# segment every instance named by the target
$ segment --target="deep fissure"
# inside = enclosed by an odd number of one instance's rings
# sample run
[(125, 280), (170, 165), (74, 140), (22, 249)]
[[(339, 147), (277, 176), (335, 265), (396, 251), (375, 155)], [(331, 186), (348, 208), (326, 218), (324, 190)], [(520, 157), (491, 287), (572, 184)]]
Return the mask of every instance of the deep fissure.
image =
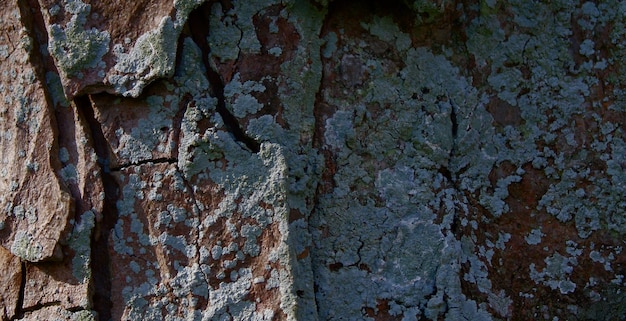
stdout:
[(19, 294), (15, 309), (14, 314), (13, 320), (20, 319), (24, 318), (24, 311), (23, 307), (25, 295), (26, 279), (27, 281), (26, 272), (26, 262), (21, 262), (21, 274)]
[(457, 108), (450, 98), (448, 98), (450, 105), (450, 131), (452, 142), (448, 156), (447, 163), (446, 165), (442, 165), (437, 171), (444, 176), (452, 185), (454, 189), (458, 191), (457, 183), (458, 175), (456, 171), (450, 171), (451, 162), (454, 158), (456, 153), (456, 149), (458, 133)]
[[(60, 301), (53, 301), (49, 302), (41, 303), (31, 306), (27, 308), (23, 308), (22, 311), (22, 315), (29, 312), (33, 312), (47, 307), (60, 306), (62, 305)], [(68, 311), (72, 311), (69, 308)], [(75, 310), (77, 309), (72, 309)]]
[(209, 34), (208, 19), (210, 15), (210, 2), (206, 2), (190, 13), (187, 23), (188, 28), (184, 28), (190, 33), (191, 38), (197, 46), (201, 49), (202, 55), (202, 60), (206, 71), (206, 75), (211, 87), (212, 94), (217, 100), (216, 110), (221, 117), (226, 127), (236, 141), (241, 143), (252, 152), (257, 153), (260, 151), (260, 143), (255, 140), (246, 134), (238, 120), (227, 108), (224, 92), (224, 82), (221, 76), (212, 66), (210, 59), (211, 49), (207, 39)]
[[(320, 73), (318, 86), (315, 97), (313, 108), (314, 126), (311, 144), (313, 148), (318, 150), (323, 159), (322, 164), (323, 166), (326, 162), (325, 158), (332, 157), (331, 153), (323, 150), (324, 142), (324, 114), (322, 110), (325, 98), (323, 93), (326, 73), (324, 67), (322, 67)], [(312, 200), (310, 201), (311, 207), (307, 229), (309, 235), (315, 235), (314, 227), (310, 223), (315, 215), (319, 215), (318, 210), (319, 200), (323, 193), (324, 183), (324, 172), (329, 169), (322, 169), (317, 180)], [(311, 270), (313, 281), (313, 299), (315, 306), (315, 311), (318, 318), (321, 313), (320, 299), (317, 294), (319, 287), (319, 283), (316, 277), (320, 274), (319, 269), (315, 264), (311, 264)], [(328, 28), (330, 8), (326, 10), (319, 32), (318, 37), (321, 38)], [(323, 53), (325, 47), (320, 45), (319, 52), (320, 61), (323, 66), (329, 61), (325, 57)], [(316, 256), (315, 245), (313, 241), (309, 250), (312, 262)]]
[[(173, 131), (174, 147), (172, 153), (172, 158), (175, 158), (179, 153), (180, 144), (182, 129), (182, 125), (184, 116), (189, 106), (193, 102), (193, 97), (188, 93), (181, 98), (179, 105), (179, 108), (173, 120), (173, 124), (172, 131)], [(177, 52), (177, 56), (182, 56), (180, 46)], [(177, 66), (181, 66), (178, 63)]]
[(175, 158), (156, 158), (154, 159), (147, 159), (120, 165), (112, 167), (109, 167), (108, 171), (113, 172), (120, 171), (127, 168), (135, 166), (139, 166), (149, 164), (175, 164), (179, 161)]
[(111, 315), (112, 304), (111, 295), (111, 272), (110, 270), (111, 260), (109, 256), (109, 236), (117, 221), (118, 217), (117, 205), (116, 204), (119, 197), (119, 187), (115, 179), (111, 173), (109, 155), (108, 145), (100, 123), (96, 120), (94, 108), (88, 96), (79, 96), (74, 99), (75, 105), (86, 119), (91, 135), (95, 152), (98, 158), (98, 163), (101, 169), (101, 174), (104, 191), (104, 195), (102, 215), (102, 220), (97, 224), (92, 236), (91, 257), (91, 267), (93, 279), (94, 292), (93, 297), (93, 308), (98, 314), (99, 320), (111, 320)]

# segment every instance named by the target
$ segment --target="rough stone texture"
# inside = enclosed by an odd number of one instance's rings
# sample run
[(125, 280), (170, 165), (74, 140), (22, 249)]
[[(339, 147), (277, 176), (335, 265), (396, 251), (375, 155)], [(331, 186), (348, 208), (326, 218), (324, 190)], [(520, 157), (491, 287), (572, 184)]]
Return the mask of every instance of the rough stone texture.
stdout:
[(54, 58), (66, 95), (71, 98), (80, 93), (106, 90), (126, 96), (139, 96), (145, 86), (156, 79), (173, 75), (175, 67), (177, 39), (190, 11), (203, 1), (199, 0), (165, 0), (155, 1), (151, 0), (135, 1), (127, 3), (116, 1), (96, 1), (92, 3), (80, 1), (39, 0), (39, 4), (48, 36), (47, 52)]
[(84, 321), (95, 320), (96, 315), (92, 312), (86, 311), (84, 310), (73, 312), (65, 310), (63, 308), (52, 306), (46, 306), (48, 307), (43, 307), (34, 311), (25, 313), (23, 318), (15, 319), (18, 320), (51, 320), (74, 321)]
[(211, 1), (189, 0), (151, 1), (24, 0), (10, 1), (0, 9), (0, 92), (0, 141), (2, 167), (0, 171), (0, 251), (2, 320), (81, 320), (626, 320), (625, 265), (626, 207), (625, 78), (626, 6), (619, 1), (399, 1)]
[(4, 290), (0, 294), (0, 304), (2, 304), (2, 311), (0, 317), (3, 320), (8, 320), (14, 317), (19, 301), (21, 285), (24, 271), (19, 259), (19, 258), (13, 255), (2, 247), (0, 247), (0, 287)]
[(0, 104), (0, 144), (2, 151), (0, 174), (0, 243), (13, 254), (25, 260), (34, 262), (61, 257), (59, 242), (69, 227), (68, 221), (73, 212), (70, 196), (55, 174), (55, 170), (59, 168), (56, 126), (45, 85), (42, 81), (42, 75), (37, 56), (31, 56), (37, 47), (26, 28), (29, 24), (28, 17), (22, 16), (16, 2), (10, 2), (3, 6), (1, 13), (3, 34), (0, 40), (0, 58), (2, 62), (0, 74), (0, 88), (3, 98)]

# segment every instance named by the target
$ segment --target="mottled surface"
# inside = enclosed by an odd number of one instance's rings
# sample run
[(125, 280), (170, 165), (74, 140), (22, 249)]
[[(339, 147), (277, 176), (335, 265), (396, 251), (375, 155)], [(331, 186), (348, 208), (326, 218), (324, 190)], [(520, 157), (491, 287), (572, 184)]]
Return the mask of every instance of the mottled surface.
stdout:
[(19, 303), (20, 289), (24, 271), (19, 258), (13, 255), (8, 251), (3, 248), (0, 248), (0, 287), (4, 290), (0, 294), (0, 303), (2, 306), (1, 317), (3, 321), (14, 317)]
[(58, 244), (69, 228), (68, 222), (73, 210), (69, 194), (55, 174), (55, 170), (59, 167), (56, 124), (39, 63), (40, 59), (29, 55), (38, 49), (23, 23), (28, 27), (29, 19), (21, 16), (19, 7), (13, 1), (3, 6), (0, 15), (3, 22), (0, 43), (0, 90), (3, 98), (0, 102), (0, 144), (2, 152), (0, 163), (0, 244), (22, 259), (33, 262), (51, 259), (59, 259), (62, 255)]
[(0, 174), (0, 262), (4, 270), (1, 320), (36, 319), (91, 320), (516, 320), (620, 320), (626, 318), (626, 246), (625, 124), (626, 6), (620, 2), (436, 1), (211, 1), (189, 0), (151, 1), (22, 0), (12, 1), (2, 9), (0, 144), (2, 155)]

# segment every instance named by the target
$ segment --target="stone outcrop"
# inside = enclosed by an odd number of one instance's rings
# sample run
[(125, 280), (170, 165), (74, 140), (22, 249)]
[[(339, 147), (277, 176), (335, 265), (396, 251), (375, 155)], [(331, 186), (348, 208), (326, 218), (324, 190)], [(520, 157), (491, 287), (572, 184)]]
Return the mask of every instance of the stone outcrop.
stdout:
[(242, 1), (162, 0), (154, 1), (12, 0), (0, 7), (0, 248), (1, 320), (232, 320), (620, 320), (626, 318), (626, 205), (625, 80), (626, 6), (619, 1), (590, 2), (466, 1)]

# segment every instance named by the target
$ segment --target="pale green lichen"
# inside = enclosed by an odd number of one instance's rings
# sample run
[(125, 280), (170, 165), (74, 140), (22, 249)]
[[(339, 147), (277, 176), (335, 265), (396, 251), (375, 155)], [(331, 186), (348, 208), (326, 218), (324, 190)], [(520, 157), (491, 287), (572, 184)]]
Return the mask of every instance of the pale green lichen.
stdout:
[(239, 57), (239, 41), (242, 37), (242, 32), (237, 24), (238, 19), (232, 14), (236, 11), (228, 11), (225, 15), (220, 3), (214, 3), (211, 8), (211, 14), (209, 22), (209, 28), (210, 32), (207, 38), (208, 43), (211, 48), (210, 55), (222, 61), (235, 60)]
[(59, 106), (64, 107), (69, 107), (70, 103), (65, 95), (63, 91), (63, 86), (60, 78), (58, 74), (53, 72), (46, 72), (46, 83), (48, 87), (48, 91), (52, 99), (52, 103), (55, 108)]
[(87, 69), (104, 68), (104, 63), (101, 58), (109, 51), (110, 36), (107, 31), (100, 31), (94, 28), (87, 30), (84, 29), (84, 25), (91, 10), (91, 5), (83, 3), (81, 0), (66, 0), (65, 5), (65, 10), (72, 14), (71, 20), (63, 27), (56, 24), (50, 25), (48, 50), (55, 60), (61, 72), (67, 77), (75, 77), (82, 78), (82, 71)]
[(394, 44), (396, 49), (402, 53), (411, 47), (411, 40), (409, 35), (401, 31), (399, 27), (393, 22), (392, 16), (379, 17), (375, 16), (370, 24), (364, 22), (360, 25), (365, 29), (368, 30), (371, 34), (390, 44)]
[(419, 0), (404, 0), (403, 2), (407, 4), (409, 8), (414, 10), (417, 13), (416, 16), (417, 21), (421, 23), (432, 23), (438, 20), (444, 13), (446, 1)]
[(176, 9), (176, 13), (175, 26), (178, 27), (182, 27), (186, 22), (188, 17), (192, 10), (193, 10), (204, 2), (206, 0), (174, 0), (174, 8)]
[[(150, 186), (135, 172), (128, 175), (118, 207), (121, 219), (114, 230), (114, 245), (119, 255), (139, 255), (132, 247), (161, 246), (166, 254), (181, 253), (188, 259), (198, 258), (199, 264), (174, 261), (170, 284), (177, 298), (192, 294), (210, 299), (210, 309), (190, 312), (195, 318), (262, 318), (256, 304), (245, 299), (253, 284), (265, 283), (265, 290), (280, 290), (283, 310), (291, 317), (306, 320), (320, 318), (346, 319), (361, 316), (365, 307), (376, 310), (381, 300), (388, 303), (392, 317), (489, 320), (494, 312), (508, 319), (512, 294), (494, 287), (489, 275), (497, 250), (505, 251), (512, 234), (500, 232), (478, 241), (479, 226), (509, 215), (510, 188), (524, 181), (526, 163), (550, 179), (550, 185), (532, 213), (546, 212), (564, 223), (573, 219), (581, 239), (603, 228), (624, 235), (622, 156), (625, 150), (619, 126), (606, 121), (591, 145), (606, 167), (606, 173), (593, 172), (583, 165), (594, 159), (582, 145), (570, 120), (586, 114), (586, 105), (595, 85), (594, 69), (613, 62), (594, 61), (600, 49), (590, 39), (578, 50), (587, 61), (579, 66), (562, 64), (570, 60), (571, 4), (566, 1), (527, 4), (511, 0), (511, 20), (523, 30), (502, 30), (495, 1), (480, 1), (480, 19), (469, 22), (467, 48), (478, 66), (487, 68), (486, 82), (477, 84), (452, 63), (450, 49), (414, 47), (411, 40), (390, 17), (375, 17), (361, 27), (396, 51), (402, 63), (388, 62), (372, 53), (364, 42), (342, 40), (340, 48), (335, 32), (319, 39), (324, 14), (305, 2), (287, 3), (281, 13), (307, 43), (297, 47), (292, 60), (282, 62), (280, 74), (242, 82), (238, 73), (225, 86), (226, 105), (237, 118), (246, 118), (245, 133), (262, 143), (260, 153), (251, 153), (226, 130), (204, 74), (200, 49), (189, 39), (185, 39), (180, 67), (176, 72), (174, 96), (192, 95), (194, 102), (184, 107), (177, 166), (164, 176), (172, 179), (176, 192), (221, 195), (217, 205), (194, 200), (194, 209), (162, 207), (153, 225), (148, 227), (134, 209), (138, 201), (164, 202), (154, 175)], [(261, 52), (252, 18), (274, 2), (233, 2), (234, 10), (224, 13), (220, 4), (213, 4), (210, 25), (211, 57), (224, 61)], [(120, 51), (120, 73), (153, 73), (168, 73), (174, 37), (187, 9), (176, 1), (181, 17), (163, 22), (160, 30), (141, 39), (128, 56)], [(574, 243), (567, 243), (566, 256), (551, 251), (542, 266), (530, 265), (527, 270), (531, 279), (564, 295), (582, 290), (583, 284), (574, 284), (575, 268), (583, 250)], [(154, 299), (165, 292), (159, 280), (151, 276), (146, 282), (122, 290), (129, 317), (157, 318), (180, 310), (177, 304)], [(279, 263), (267, 279), (237, 265), (260, 254), (259, 236), (274, 223), (278, 225), (280, 245), (270, 251), (269, 263)], [(321, 175), (323, 159), (311, 145), (315, 125), (323, 129), (322, 140), (336, 166), (330, 191), (320, 194), (314, 209), (310, 201)], [(169, 229), (184, 221), (187, 227), (199, 229), (198, 241), (220, 237), (216, 232), (204, 233), (223, 221), (222, 234), (238, 240), (199, 246), (183, 236), (162, 232), (146, 235), (148, 228)], [(126, 156), (133, 161), (148, 160), (157, 145), (149, 134), (174, 112), (157, 117), (154, 125), (145, 120), (129, 135), (151, 143)], [(318, 90), (322, 71), (321, 56), (339, 62), (338, 79), (351, 87), (342, 95)], [(520, 125), (495, 127), (486, 106), (495, 97), (520, 111)], [(258, 114), (265, 107), (254, 95), (270, 88), (267, 83), (278, 84), (284, 126), (272, 115)], [(442, 8), (429, 1), (411, 1), (408, 6), (424, 15), (422, 23), (440, 17)], [(602, 18), (607, 6), (583, 3), (588, 31)], [(130, 77), (118, 80), (120, 92), (136, 96), (144, 80)], [(316, 125), (313, 109), (318, 98), (338, 110)], [(461, 282), (472, 284), (488, 299), (478, 303), (463, 294)], [(516, 170), (491, 184), (490, 172), (507, 161)], [(538, 245), (544, 235), (540, 226), (523, 236), (529, 245)], [(459, 239), (450, 232), (455, 221), (476, 231)], [(590, 259), (611, 269), (610, 256), (591, 251)], [(462, 217), (478, 205), (487, 213), (479, 223), (475, 217)], [(287, 224), (288, 210), (298, 210), (305, 217)], [(562, 137), (574, 151), (556, 150), (553, 145)], [(207, 285), (206, 276), (214, 276), (222, 282), (216, 290)], [(606, 306), (615, 306), (623, 301), (618, 293), (607, 293), (614, 296)], [(167, 108), (160, 97), (149, 100), (160, 110)], [(295, 260), (306, 249), (311, 249), (311, 258)], [(143, 263), (132, 262), (131, 270), (137, 274)], [(624, 30), (611, 30), (613, 37), (619, 40)], [(522, 64), (530, 70), (529, 80), (520, 68)], [(623, 285), (623, 278), (616, 274), (613, 283)], [(285, 57), (282, 49), (274, 51), (276, 58)], [(246, 219), (245, 225), (233, 218), (237, 214)], [(344, 72), (354, 66), (357, 77)], [(480, 194), (476, 204), (467, 198)], [(181, 299), (180, 308), (193, 305)], [(269, 32), (279, 31), (274, 21)], [(313, 281), (318, 288), (314, 302)], [(530, 299), (534, 294), (519, 293)]]
[(82, 311), (71, 312), (70, 320), (73, 321), (95, 321), (97, 318), (97, 314), (95, 311), (81, 310)]
[(171, 76), (174, 71), (176, 56), (176, 43), (180, 30), (169, 17), (163, 17), (160, 22), (157, 28), (142, 35), (136, 40), (135, 44), (128, 53), (125, 53), (122, 45), (118, 44), (114, 46), (113, 52), (117, 59), (114, 69), (121, 74), (110, 75), (108, 80), (118, 92), (125, 96), (137, 97), (142, 92), (143, 88), (153, 80), (160, 77)]
[[(180, 146), (188, 146), (180, 149), (178, 165), (187, 180), (195, 180), (204, 177), (217, 184), (223, 196), (217, 208), (202, 221), (200, 228), (208, 229), (221, 218), (225, 218), (226, 231), (232, 238), (244, 240), (241, 251), (235, 242), (227, 246), (214, 246), (211, 251), (213, 259), (220, 259), (229, 253), (235, 253), (235, 260), (224, 260), (215, 275), (225, 283), (219, 289), (245, 281), (242, 285), (249, 287), (251, 281), (241, 269), (225, 274), (225, 270), (231, 269), (248, 257), (256, 257), (260, 252), (258, 240), (262, 230), (272, 224), (277, 226), (276, 236), (281, 240), (273, 251), (280, 266), (278, 291), (281, 291), (282, 302), (281, 306), (287, 315), (293, 315), (295, 307), (295, 299), (292, 293), (293, 275), (282, 267), (288, 267), (291, 261), (285, 239), (289, 232), (287, 224), (287, 210), (284, 199), (286, 194), (285, 181), (287, 168), (284, 157), (285, 152), (279, 144), (262, 143), (259, 153), (251, 153), (240, 145), (230, 134), (218, 128), (223, 124), (218, 114), (211, 114), (214, 106), (201, 104), (207, 91), (199, 88), (192, 87), (188, 89), (197, 98), (196, 104), (188, 106), (182, 121), (181, 130), (184, 138)], [(236, 79), (225, 88), (225, 95), (234, 99), (236, 105), (241, 97), (250, 93), (264, 90), (263, 86), (255, 82), (238, 83)], [(215, 317), (225, 313), (226, 306), (233, 316), (239, 315), (238, 307), (242, 302), (231, 301), (230, 297), (244, 290), (238, 284), (237, 293), (229, 294), (227, 301), (217, 301), (215, 310), (211, 309), (204, 314)], [(194, 65), (199, 65), (201, 61), (196, 46), (187, 40), (183, 52), (183, 61), (188, 61), (191, 73)], [(204, 118), (212, 122), (215, 127), (207, 129), (204, 133), (198, 132), (197, 122)], [(229, 218), (236, 213), (240, 213), (244, 219), (252, 219), (253, 224), (242, 224)], [(243, 115), (254, 111), (237, 107), (237, 114)], [(264, 209), (258, 204), (266, 204), (272, 208)], [(220, 159), (225, 161), (226, 167), (222, 167)], [(204, 79), (204, 75), (197, 75), (198, 79)], [(207, 84), (206, 80), (201, 80), (200, 84)]]
[[(447, 278), (455, 280), (455, 285), (438, 277), (444, 266), (459, 264), (460, 248), (456, 240), (442, 232), (455, 216), (458, 194), (453, 188), (442, 188), (450, 183), (437, 171), (443, 166), (454, 172), (472, 162), (478, 162), (476, 168), (484, 178), (489, 173), (484, 170), (490, 167), (495, 157), (484, 157), (482, 150), (475, 151), (476, 138), (483, 134), (482, 118), (490, 119), (482, 106), (480, 95), (445, 57), (436, 55), (425, 48), (409, 48), (407, 38), (390, 19), (378, 18), (371, 24), (363, 24), (378, 38), (400, 48), (405, 67), (398, 70), (387, 70), (385, 62), (368, 51), (359, 49), (360, 59), (365, 60), (369, 77), (355, 94), (342, 97), (324, 96), (325, 101), (339, 109), (325, 123), (325, 142), (334, 152), (338, 166), (334, 175), (335, 189), (329, 194), (321, 195), (311, 222), (316, 251), (314, 265), (318, 266), (316, 278), (318, 289), (317, 299), (321, 318), (346, 318), (360, 314), (364, 306), (375, 308), (378, 300), (387, 300), (394, 314), (407, 316), (429, 303), (428, 317), (435, 319), (448, 308), (447, 318), (490, 319), (489, 313), (461, 294), (459, 268), (447, 272)], [(492, 288), (483, 270), (476, 269), (472, 276), (487, 294)], [(457, 138), (453, 133), (452, 113), (456, 114), (459, 131)], [(340, 58), (350, 54), (341, 49), (334, 54), (344, 64), (352, 61)], [(442, 225), (434, 224), (440, 205), (444, 214)], [(353, 292), (349, 302), (340, 294), (348, 290)], [(331, 264), (341, 266), (337, 271), (326, 269)], [(345, 75), (346, 85), (358, 84)], [(328, 235), (322, 237), (317, 231), (323, 231)], [(465, 155), (464, 159), (457, 159), (456, 155)], [(419, 259), (421, 265), (410, 264)], [(473, 251), (464, 254), (473, 258)], [(476, 268), (478, 260), (473, 259)]]
[(125, 96), (138, 97), (146, 86), (156, 79), (170, 77), (174, 74), (177, 50), (177, 40), (190, 12), (204, 1), (198, 0), (175, 0), (174, 5), (176, 12), (174, 17), (166, 16), (161, 17), (158, 26), (153, 30), (148, 31), (137, 38), (133, 46), (129, 51), (125, 53), (125, 48), (130, 39), (124, 44), (114, 44), (113, 51), (117, 61), (113, 68), (115, 72), (108, 75), (106, 82), (112, 85), (115, 91)]
[(43, 257), (43, 246), (36, 241), (31, 233), (19, 230), (15, 235), (13, 242), (11, 246), (11, 253), (27, 261), (34, 262), (40, 261)]
[(226, 106), (232, 111), (233, 115), (239, 118), (243, 118), (249, 114), (255, 114), (264, 106), (252, 95), (255, 93), (261, 93), (265, 91), (266, 87), (260, 83), (251, 81), (247, 81), (242, 84), (239, 80), (239, 75), (236, 75), (233, 80), (226, 85), (224, 91), (225, 98), (231, 103)]
[(96, 311), (86, 310), (70, 311), (66, 310), (62, 307), (58, 306), (47, 306), (33, 312), (25, 312), (23, 319), (15, 319), (21, 321), (45, 318), (51, 320), (79, 321), (94, 321), (98, 319), (98, 315)]
[(541, 243), (541, 240), (544, 235), (546, 234), (542, 233), (541, 229), (534, 229), (526, 236), (525, 237), (526, 242), (531, 245), (536, 245)]
[(563, 294), (571, 293), (575, 290), (577, 285), (571, 281), (570, 276), (572, 274), (574, 266), (578, 263), (576, 257), (565, 257), (556, 252), (555, 254), (545, 259), (546, 267), (540, 271), (537, 270), (534, 263), (530, 263), (530, 276), (535, 282), (544, 284), (554, 290), (557, 289)]
[(92, 231), (95, 226), (95, 215), (93, 211), (87, 211), (81, 215), (80, 222), (76, 223), (72, 232), (68, 239), (68, 245), (74, 252), (72, 260), (72, 272), (74, 277), (81, 283), (88, 283), (91, 277), (91, 241)]
[(166, 131), (161, 130), (165, 129), (173, 128), (176, 111), (173, 107), (179, 104), (179, 97), (173, 96), (165, 96), (153, 95), (145, 99), (145, 110), (150, 116), (145, 119), (139, 119), (136, 126), (128, 130), (122, 127), (117, 129), (115, 133), (118, 143), (115, 150), (122, 163), (138, 164), (138, 162), (162, 157), (161, 155), (171, 155), (174, 144)]
[[(126, 256), (145, 256), (147, 247), (158, 246), (167, 257), (186, 257), (189, 261), (176, 259), (173, 263), (173, 272), (169, 272), (167, 280), (152, 279), (135, 285), (136, 277), (128, 277), (129, 286), (122, 290), (126, 314), (131, 318), (140, 315), (163, 319), (162, 309), (170, 309), (174, 312), (193, 308), (194, 301), (185, 301), (190, 294), (207, 297), (211, 303), (209, 309), (192, 311), (195, 317), (209, 319), (224, 316), (247, 319), (257, 317), (255, 304), (241, 299), (249, 293), (253, 275), (250, 269), (236, 267), (261, 253), (259, 237), (265, 227), (276, 226), (279, 241), (272, 251), (275, 255), (274, 264), (278, 265), (279, 285), (285, 313), (293, 316), (294, 300), (291, 292), (293, 279), (288, 268), (290, 257), (284, 239), (288, 232), (285, 183), (286, 166), (282, 148), (275, 144), (263, 143), (259, 153), (252, 153), (243, 147), (225, 130), (219, 114), (215, 113), (216, 99), (209, 96), (209, 84), (202, 69), (199, 48), (189, 39), (185, 39), (183, 47), (181, 68), (174, 77), (180, 87), (172, 86), (171, 90), (181, 96), (190, 94), (194, 100), (185, 107), (180, 127), (181, 137), (176, 166), (170, 165), (173, 170), (152, 174), (152, 179), (142, 180), (142, 171), (153, 164), (130, 167), (124, 170), (122, 196), (117, 204), (120, 219), (112, 234), (117, 255)], [(164, 203), (165, 199), (157, 197), (164, 186), (160, 183), (166, 179), (173, 182), (172, 187), (180, 192), (203, 195), (207, 193), (223, 194), (216, 209), (210, 212), (199, 211), (215, 204), (205, 204), (199, 199), (192, 200), (193, 208)], [(211, 246), (211, 251), (196, 242), (209, 242), (221, 236), (209, 231), (222, 221), (224, 225), (224, 232), (235, 241)], [(151, 201), (151, 206), (158, 214), (149, 228), (136, 204)], [(166, 282), (173, 290), (173, 295), (184, 303), (178, 307), (170, 306), (169, 301), (157, 300)], [(183, 224), (196, 233), (174, 234), (169, 229), (181, 229)], [(222, 282), (217, 289), (207, 283), (207, 278), (216, 278)], [(210, 179), (208, 186), (217, 186), (217, 191), (197, 183)], [(232, 217), (237, 214), (247, 221), (245, 225)], [(195, 188), (191, 191), (184, 182), (194, 182)], [(206, 126), (203, 133), (199, 129), (200, 120)], [(141, 270), (144, 264), (133, 259)], [(191, 263), (198, 259), (200, 264)], [(181, 184), (175, 183), (180, 178)]]

